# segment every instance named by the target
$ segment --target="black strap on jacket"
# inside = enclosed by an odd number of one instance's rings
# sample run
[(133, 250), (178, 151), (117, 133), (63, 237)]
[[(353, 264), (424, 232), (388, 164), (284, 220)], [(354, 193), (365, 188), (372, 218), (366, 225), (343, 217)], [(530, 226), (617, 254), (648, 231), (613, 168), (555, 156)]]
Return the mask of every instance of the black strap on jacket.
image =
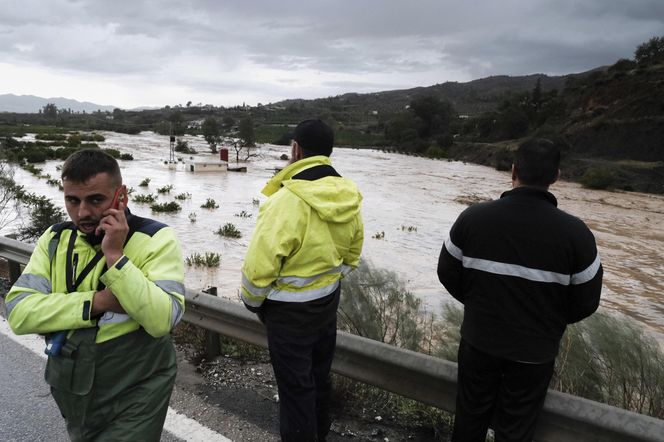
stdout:
[(318, 165), (304, 170), (293, 176), (292, 179), (305, 180), (309, 181), (313, 181), (329, 176), (342, 177), (331, 165), (322, 164), (324, 165)]

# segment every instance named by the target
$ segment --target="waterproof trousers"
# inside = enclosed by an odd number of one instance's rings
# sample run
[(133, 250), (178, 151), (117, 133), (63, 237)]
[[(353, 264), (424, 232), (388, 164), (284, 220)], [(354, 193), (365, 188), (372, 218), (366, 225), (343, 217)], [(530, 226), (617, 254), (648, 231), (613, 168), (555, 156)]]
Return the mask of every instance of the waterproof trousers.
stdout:
[(278, 388), (279, 398), (280, 430), (282, 441), (291, 442), (324, 442), (331, 426), (330, 411), (330, 399), (331, 385), (330, 372), (336, 341), (336, 320), (309, 335), (301, 336), (275, 327), (271, 328), (268, 320), (268, 342), (270, 356)]
[(100, 344), (89, 342), (80, 342), (71, 357), (62, 356), (50, 357), (47, 365), (46, 378), (51, 387), (51, 393), (65, 419), (68, 433), (71, 441), (132, 441), (159, 442), (176, 374), (176, 356), (170, 337), (153, 338), (144, 331), (140, 330)]
[(455, 419), (452, 442), (484, 442), (489, 425), (494, 429), (495, 442), (521, 442), (532, 441), (537, 419), (541, 411), (553, 371), (554, 361), (540, 364), (515, 362), (493, 356), (476, 349), (462, 339), (460, 345), (458, 355), (458, 384)]

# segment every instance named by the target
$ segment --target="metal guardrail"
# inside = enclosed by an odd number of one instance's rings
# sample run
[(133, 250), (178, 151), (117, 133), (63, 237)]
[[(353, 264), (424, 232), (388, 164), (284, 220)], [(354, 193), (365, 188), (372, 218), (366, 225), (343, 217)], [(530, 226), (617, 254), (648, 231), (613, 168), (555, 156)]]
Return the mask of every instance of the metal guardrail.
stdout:
[[(337, 373), (380, 388), (453, 413), (455, 404), (457, 364), (444, 360), (339, 331), (332, 370)], [(654, 418), (556, 391), (549, 390), (535, 435), (535, 440), (544, 442), (579, 441), (664, 442), (664, 421)], [(187, 322), (226, 336), (265, 347), (267, 343), (264, 326), (239, 303), (198, 292), (186, 290), (186, 310), (183, 319)], [(0, 257), (17, 267), (27, 262), (33, 247), (8, 238), (0, 237)]]

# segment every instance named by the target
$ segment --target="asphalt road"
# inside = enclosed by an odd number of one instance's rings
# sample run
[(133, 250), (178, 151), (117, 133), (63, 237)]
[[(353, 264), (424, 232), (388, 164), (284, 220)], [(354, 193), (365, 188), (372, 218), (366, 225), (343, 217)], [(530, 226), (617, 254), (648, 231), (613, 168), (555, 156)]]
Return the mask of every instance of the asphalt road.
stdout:
[(0, 425), (3, 440), (20, 442), (31, 441), (47, 441), (51, 442), (68, 441), (64, 422), (50, 394), (48, 387), (43, 378), (45, 359), (41, 358), (17, 343), (0, 333), (0, 397), (2, 401), (0, 408)]
[[(43, 379), (46, 360), (29, 349), (11, 339), (0, 330), (0, 401), (0, 427), (1, 431), (0, 440), (7, 442), (65, 442), (69, 441), (66, 431), (65, 424), (50, 394), (49, 388)], [(164, 431), (161, 442), (175, 442), (184, 440)], [(1, 316), (0, 320), (7, 324)], [(191, 440), (201, 439), (197, 437)]]

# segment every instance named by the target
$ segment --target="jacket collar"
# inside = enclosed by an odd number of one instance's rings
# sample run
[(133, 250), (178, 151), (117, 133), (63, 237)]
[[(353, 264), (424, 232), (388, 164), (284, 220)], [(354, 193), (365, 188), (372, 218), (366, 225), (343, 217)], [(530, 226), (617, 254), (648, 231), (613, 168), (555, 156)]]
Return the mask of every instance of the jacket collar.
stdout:
[(331, 165), (330, 157), (320, 155), (318, 156), (308, 157), (291, 164), (282, 170), (272, 178), (268, 182), (262, 190), (262, 193), (268, 197), (277, 192), (282, 187), (283, 183), (302, 171), (318, 165)]
[(505, 192), (501, 196), (501, 198), (508, 197), (531, 197), (545, 200), (557, 207), (557, 199), (553, 194), (546, 190), (539, 188), (527, 186), (521, 186)]

